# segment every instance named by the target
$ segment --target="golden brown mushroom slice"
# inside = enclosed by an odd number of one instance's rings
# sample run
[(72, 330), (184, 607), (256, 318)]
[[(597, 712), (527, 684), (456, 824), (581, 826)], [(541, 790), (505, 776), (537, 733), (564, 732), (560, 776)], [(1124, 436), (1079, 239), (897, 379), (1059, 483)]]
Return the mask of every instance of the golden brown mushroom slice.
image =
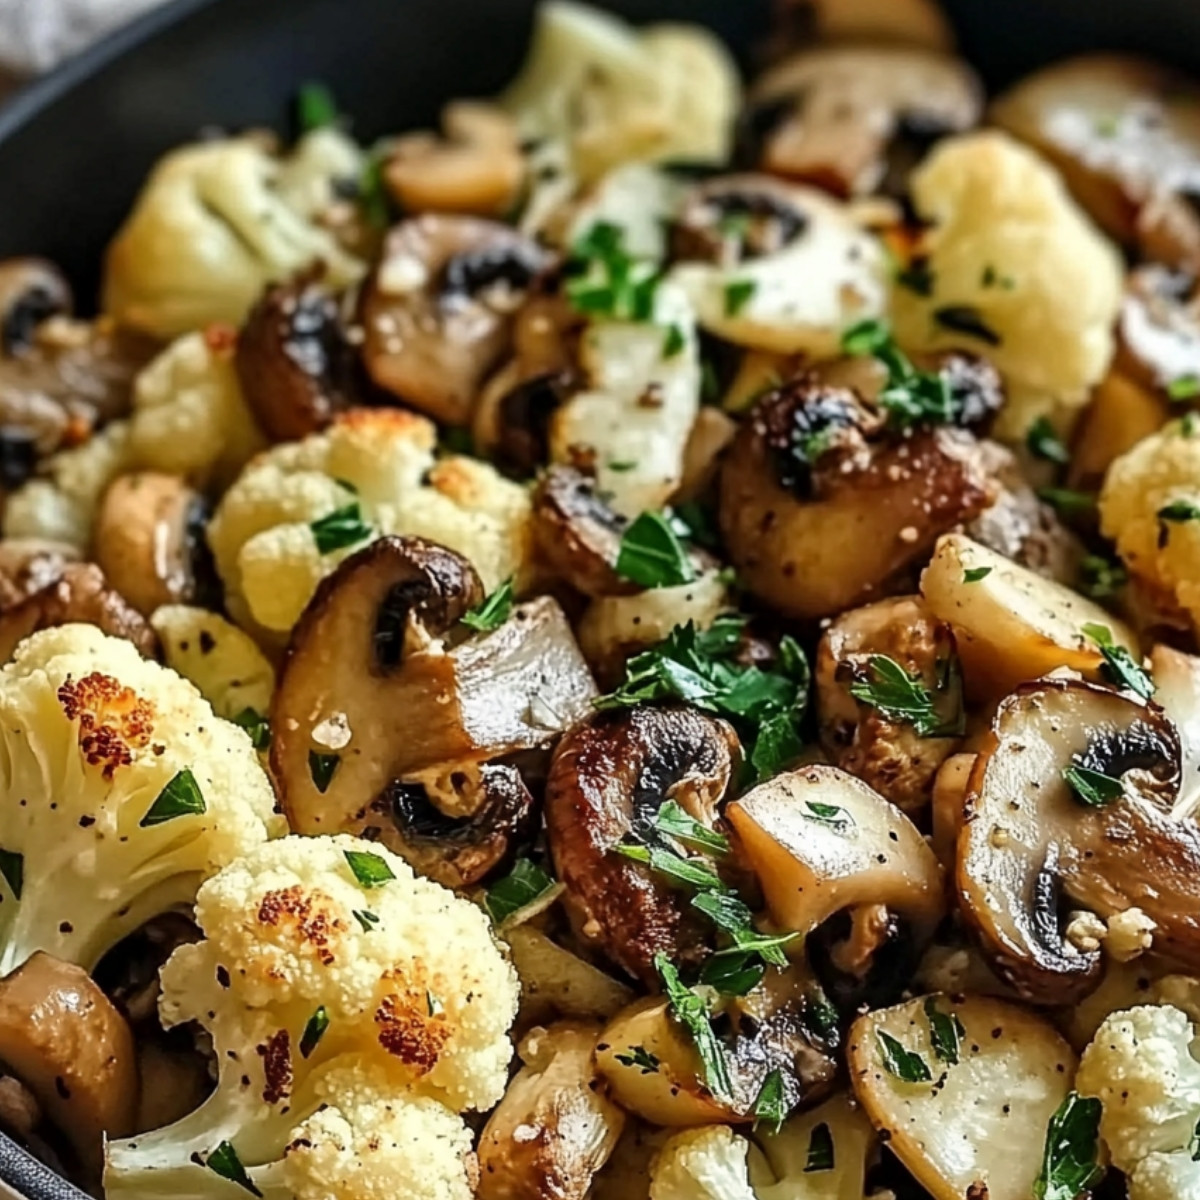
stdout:
[(748, 149), (759, 169), (788, 179), (814, 184), (844, 197), (872, 194), (882, 189), (898, 194), (904, 191), (907, 174), (938, 139), (974, 128), (982, 113), (982, 89), (972, 70), (961, 60), (917, 47), (845, 45), (820, 47), (798, 53), (766, 73), (752, 88), (746, 120)]
[(929, 49), (950, 52), (954, 47), (953, 32), (941, 7), (932, 0), (790, 0), (785, 21), (802, 40), (855, 41), (923, 46)]
[(33, 1093), (52, 1123), (64, 1133), (88, 1175), (98, 1179), (103, 1163), (103, 1137), (124, 1138), (134, 1132), (140, 1089), (136, 1048), (129, 1025), (83, 969), (40, 952), (0, 981), (0, 1057)]
[(972, 772), (957, 853), (957, 890), (962, 913), (996, 972), (1024, 998), (1038, 1004), (1069, 1004), (1095, 988), (1101, 975), (1100, 953), (1070, 937), (1067, 910), (1083, 910), (1107, 921), (1137, 907), (1154, 923), (1153, 946), (1193, 970), (1200, 968), (1200, 829), (1193, 820), (1172, 816), (1181, 785), (1181, 752), (1178, 734), (1161, 709), (1134, 696), (1078, 680), (1046, 679), (1024, 686), (1002, 703)]
[(1131, 56), (1108, 54), (1082, 57), (1055, 64), (1017, 84), (994, 103), (990, 115), (998, 125), (1035, 147), (1058, 167), (1076, 198), (1109, 234), (1153, 260), (1194, 269), (1200, 265), (1200, 216), (1194, 202), (1200, 191), (1200, 92), (1192, 82), (1168, 68)]
[(0, 347), (5, 355), (18, 355), (32, 349), (37, 328), (52, 316), (70, 314), (74, 303), (70, 286), (59, 270), (47, 260), (35, 258), (20, 258), (0, 262)]
[(389, 233), (381, 260), (362, 297), (363, 357), (368, 372), (377, 385), (439, 421), (454, 425), (468, 424), (484, 382), (502, 360), (511, 340), (513, 316), (524, 300), (534, 280), (550, 265), (550, 256), (538, 244), (505, 225), (472, 217), (426, 215), (403, 222)]
[(622, 969), (652, 986), (657, 980), (654, 957), (663, 952), (675, 963), (697, 963), (703, 956), (712, 931), (682, 892), (667, 885), (649, 866), (615, 852), (628, 839), (640, 843), (656, 841), (654, 821), (665, 802), (675, 799), (693, 818), (712, 829), (741, 756), (737, 736), (724, 721), (683, 707), (643, 707), (602, 713), (567, 733), (556, 750), (546, 784), (545, 807), (547, 830), (557, 875), (566, 887), (564, 901), (578, 937), (601, 950)]
[(480, 1136), (478, 1200), (584, 1200), (595, 1175), (612, 1153), (625, 1126), (625, 1114), (609, 1097), (594, 1068), (593, 1055), (602, 1027), (599, 1023), (562, 1022), (545, 1029), (532, 1030), (518, 1050), (524, 1065), (512, 1080)]
[(482, 599), (482, 588), (472, 566), (452, 551), (422, 539), (384, 537), (344, 561), (318, 589), (292, 635), (273, 700), (271, 766), (292, 829), (307, 834), (350, 832), (379, 839), (430, 877), (458, 886), (475, 881), (498, 863), (530, 814), (533, 803), (515, 768), (492, 762), (505, 755), (546, 747), (590, 710), (596, 688), (558, 604), (546, 597), (516, 607), (510, 619), (493, 631), (469, 638), (458, 620)]
[(781, 614), (798, 619), (817, 619), (905, 589), (906, 574), (926, 559), (939, 535), (981, 513), (996, 495), (977, 441), (966, 431), (946, 426), (917, 428), (907, 435), (895, 435), (857, 393), (805, 377), (765, 396), (751, 413), (728, 452), (720, 479), (719, 517), (725, 544), (745, 588)]

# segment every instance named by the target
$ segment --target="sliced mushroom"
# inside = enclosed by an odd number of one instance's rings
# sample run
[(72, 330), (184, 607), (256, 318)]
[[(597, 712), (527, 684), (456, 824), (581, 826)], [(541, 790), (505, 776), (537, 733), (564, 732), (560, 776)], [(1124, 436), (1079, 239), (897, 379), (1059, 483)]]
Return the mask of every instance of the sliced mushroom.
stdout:
[(1137, 642), (1131, 631), (1103, 608), (1054, 580), (1048, 579), (957, 533), (939, 539), (933, 558), (921, 578), (921, 592), (928, 609), (954, 631), (968, 693), (976, 698), (998, 700), (1021, 684), (1064, 666), (1095, 678), (1104, 660), (1098, 643), (1084, 632), (1089, 624), (1107, 628), (1116, 643), (1137, 656)]
[(662, 805), (672, 798), (699, 821), (712, 828), (740, 757), (737, 737), (725, 722), (684, 707), (643, 708), (602, 713), (567, 733), (555, 752), (546, 786), (545, 811), (548, 836), (558, 878), (567, 886), (564, 900), (574, 928), (584, 944), (597, 947), (624, 970), (651, 986), (658, 980), (653, 958), (663, 952), (676, 964), (699, 961), (711, 933), (684, 893), (671, 889), (650, 867), (615, 852), (629, 838), (641, 843), (656, 841), (654, 821)]
[(59, 580), (67, 563), (78, 561), (79, 550), (65, 543), (29, 538), (0, 538), (0, 611)]
[(52, 316), (70, 314), (74, 305), (70, 287), (65, 278), (53, 264), (43, 259), (24, 258), (0, 261), (0, 351), (7, 356), (19, 355), (32, 349), (37, 328)]
[(1160, 644), (1154, 647), (1150, 655), (1151, 673), (1155, 686), (1154, 698), (1175, 726), (1180, 738), (1182, 758), (1180, 795), (1173, 814), (1180, 819), (1200, 815), (1200, 658)]
[(825, 386), (806, 376), (761, 399), (727, 453), (721, 476), (719, 516), (724, 542), (746, 588), (780, 613), (799, 619), (824, 617), (905, 588), (906, 574), (925, 558), (941, 533), (979, 514), (995, 496), (977, 441), (967, 432), (944, 426), (921, 428), (902, 438), (885, 430), (882, 418), (852, 390)]
[(119, 477), (107, 490), (96, 519), (93, 538), (97, 563), (114, 589), (147, 618), (161, 605), (200, 603), (219, 594), (215, 571), (203, 534), (209, 512), (206, 501), (179, 476), (144, 472)]
[(847, 209), (821, 192), (761, 175), (736, 175), (703, 183), (686, 205), (672, 241), (677, 253), (686, 257), (672, 272), (672, 278), (686, 291), (703, 329), (735, 345), (786, 355), (802, 353), (817, 361), (838, 355), (843, 330), (858, 320), (883, 315), (887, 298), (886, 269), (881, 245), (858, 226)]
[(612, 1153), (625, 1126), (625, 1113), (608, 1098), (604, 1087), (595, 1074), (592, 1055), (602, 1028), (599, 1024), (563, 1023), (544, 1029), (534, 1029), (524, 1040), (519, 1051), (525, 1065), (510, 1083), (501, 1102), (492, 1113), (480, 1137), (478, 1200), (584, 1200), (594, 1176)]
[(310, 272), (285, 283), (271, 284), (249, 314), (237, 342), (235, 365), (243, 394), (258, 426), (274, 441), (299, 440), (326, 427), (338, 413), (352, 406), (356, 399), (353, 375), (357, 359), (342, 322), (339, 301), (323, 286), (320, 277)]
[(39, 952), (0, 982), (0, 1057), (34, 1094), (52, 1123), (66, 1136), (88, 1175), (98, 1179), (103, 1162), (104, 1137), (121, 1138), (134, 1132), (139, 1092), (137, 1053), (129, 1026), (83, 969)]
[[(945, 909), (940, 865), (920, 833), (904, 814), (861, 781), (834, 767), (813, 765), (782, 774), (758, 786), (729, 807), (726, 815), (737, 836), (742, 852), (758, 877), (772, 919), (778, 927), (807, 937), (840, 912), (881, 907), (906, 923), (910, 940), (917, 952), (930, 939)], [(870, 945), (855, 974), (863, 976), (879, 943)], [(877, 911), (859, 915), (875, 922), (880, 915)]]
[(737, 433), (737, 422), (715, 406), (707, 405), (699, 411), (694, 422), (685, 448), (682, 469), (682, 476), (673, 499), (675, 503), (697, 501), (709, 492), (718, 475), (722, 455)]
[(854, 698), (849, 687), (870, 675), (870, 659), (877, 654), (889, 657), (915, 678), (946, 711), (945, 728), (961, 727), (962, 707), (954, 639), (948, 625), (933, 618), (919, 598), (908, 597), (878, 602), (842, 615), (826, 630), (818, 649), (815, 673), (822, 743), (832, 763), (859, 778), (907, 813), (928, 805), (934, 776), (957, 745), (957, 736), (920, 735), (912, 725)]
[(458, 886), (473, 882), (498, 863), (523, 825), (532, 804), (517, 772), (493, 761), (518, 751), (545, 747), (589, 711), (596, 689), (559, 607), (546, 597), (521, 606), (495, 631), (451, 645), (458, 619), (482, 599), (482, 586), (470, 565), (456, 553), (420, 539), (383, 537), (344, 561), (318, 589), (292, 635), (272, 705), (271, 767), (292, 829), (307, 834), (350, 832), (378, 839), (435, 879)]
[(391, 145), (383, 171), (384, 183), (402, 212), (417, 214), (434, 212), (503, 218), (513, 211), (525, 181), (526, 169), (515, 124), (503, 110), (487, 104), (466, 101), (449, 104), (442, 113), (444, 139), (425, 133), (404, 136)]
[(868, 195), (881, 190), (902, 194), (909, 171), (939, 139), (975, 127), (982, 113), (982, 89), (972, 70), (960, 60), (918, 48), (875, 46), (836, 46), (801, 52), (770, 71), (752, 88), (746, 126), (745, 148), (755, 165), (772, 174), (820, 186), (840, 196)]
[(1107, 232), (1128, 246), (1138, 247), (1146, 258), (1175, 266), (1200, 267), (1200, 218), (1195, 205), (1200, 192), (1200, 94), (1193, 83), (1168, 68), (1131, 56), (1093, 55), (1058, 63), (1020, 82), (993, 105), (991, 115), (996, 123), (1035, 147), (1055, 164), (1078, 200)]
[(935, 778), (932, 794), (930, 844), (942, 865), (948, 867), (953, 863), (959, 834), (965, 817), (966, 801), (970, 779), (977, 757), (975, 753), (966, 752), (953, 754), (943, 762)]
[(782, 1104), (785, 1114), (821, 1101), (832, 1088), (837, 1069), (833, 1055), (840, 1039), (836, 1027), (820, 1032), (811, 1014), (821, 991), (802, 966), (794, 964), (783, 970), (770, 969), (759, 986), (744, 997), (722, 998), (719, 1010), (711, 1015), (713, 1029), (722, 1050), (731, 1086), (729, 1094), (717, 1094), (708, 1080), (692, 1037), (676, 1020), (669, 1000), (650, 998), (637, 1002), (610, 1022), (596, 1048), (596, 1064), (617, 1102), (630, 1112), (653, 1123), (670, 1127), (749, 1122), (755, 1118), (755, 1105), (768, 1075), (777, 1071), (782, 1088)]
[[(1177, 731), (1160, 709), (1131, 695), (1077, 680), (1054, 678), (1023, 686), (1001, 705), (971, 775), (965, 820), (957, 846), (957, 889), (963, 914), (996, 972), (1026, 1000), (1049, 1004), (1069, 1004), (1097, 986), (1101, 968), (1099, 949), (1079, 949), (1065, 933), (1070, 910), (1082, 910), (1106, 920), (1137, 907), (1155, 923), (1154, 948), (1195, 970), (1200, 966), (1200, 826), (1171, 814), (1181, 785), (1181, 751)], [(1106, 776), (1099, 794), (1082, 791), (1063, 774), (1073, 768)]]
[(35, 631), (72, 623), (93, 624), (107, 634), (129, 640), (145, 658), (157, 656), (158, 645), (156, 636), (141, 614), (111, 587), (99, 567), (85, 563), (68, 563), (63, 568), (61, 577), (0, 613), (0, 664), (9, 661), (18, 644)]
[(786, 13), (795, 40), (854, 41), (915, 45), (948, 52), (954, 48), (954, 35), (945, 15), (933, 0), (790, 0)]
[(376, 384), (438, 420), (452, 425), (467, 425), (485, 379), (502, 359), (510, 341), (513, 313), (520, 306), (534, 279), (551, 265), (546, 251), (507, 226), (474, 218), (428, 215), (403, 222), (389, 233), (381, 261), (365, 290), (362, 302), (365, 366)]
[[(1048, 1123), (1070, 1089), (1078, 1059), (1046, 1018), (1012, 1004), (982, 996), (950, 996), (935, 994), (861, 1017), (851, 1029), (847, 1056), (857, 1099), (889, 1148), (935, 1200), (1029, 1200), (1042, 1168)], [(941, 1026), (936, 1041), (933, 1022)]]

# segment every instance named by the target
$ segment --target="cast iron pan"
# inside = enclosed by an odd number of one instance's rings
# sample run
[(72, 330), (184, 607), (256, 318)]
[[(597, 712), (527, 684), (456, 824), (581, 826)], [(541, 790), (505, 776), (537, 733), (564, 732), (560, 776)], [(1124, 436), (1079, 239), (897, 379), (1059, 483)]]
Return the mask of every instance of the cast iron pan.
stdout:
[[(315, 79), (328, 82), (363, 139), (432, 121), (445, 99), (492, 93), (512, 74), (527, 41), (535, 0), (176, 0), (46, 78), (0, 112), (0, 258), (36, 252), (64, 267), (84, 304), (94, 295), (103, 248), (156, 157), (205, 128), (267, 125), (288, 132), (290, 102), (300, 84)], [(1200, 73), (1200, 13), (1194, 0), (946, 0), (965, 54), (994, 86), (1068, 53), (1106, 49), (1145, 52)], [(766, 25), (771, 0), (593, 0), (631, 18), (701, 21), (717, 30), (749, 64)], [(0, 1134), (0, 1183), (27, 1200), (86, 1200), (83, 1196)]]

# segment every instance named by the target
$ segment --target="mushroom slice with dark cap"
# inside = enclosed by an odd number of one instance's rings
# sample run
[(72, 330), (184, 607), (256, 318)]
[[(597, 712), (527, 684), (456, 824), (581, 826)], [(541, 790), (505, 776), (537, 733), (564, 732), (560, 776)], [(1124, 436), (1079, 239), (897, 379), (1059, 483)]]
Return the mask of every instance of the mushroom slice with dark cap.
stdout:
[(769, 71), (753, 87), (743, 133), (743, 153), (753, 165), (769, 173), (820, 186), (840, 196), (867, 195), (883, 188), (895, 194), (903, 192), (908, 172), (938, 139), (968, 130), (978, 123), (982, 110), (982, 89), (970, 68), (959, 59), (917, 48), (874, 46), (836, 46), (801, 52)]
[(822, 618), (912, 585), (906, 573), (925, 561), (938, 536), (981, 513), (996, 495), (977, 440), (966, 431), (944, 426), (919, 426), (906, 435), (896, 435), (854, 390), (823, 385), (807, 375), (767, 395), (757, 404), (727, 452), (720, 479), (719, 518), (726, 546), (744, 587), (781, 614), (798, 619)]
[(663, 952), (675, 963), (697, 962), (703, 956), (711, 931), (684, 893), (672, 888), (647, 865), (624, 856), (616, 848), (630, 840), (640, 844), (661, 842), (654, 823), (664, 803), (673, 799), (696, 820), (712, 829), (741, 754), (737, 736), (724, 721), (683, 707), (646, 707), (601, 713), (569, 732), (556, 749), (546, 784), (545, 811), (549, 842), (558, 878), (566, 887), (564, 900), (574, 928), (585, 944), (599, 948), (617, 965), (650, 986), (657, 981), (654, 956)]
[(467, 424), (486, 378), (500, 364), (510, 340), (513, 315), (525, 298), (534, 280), (551, 265), (551, 256), (535, 242), (504, 225), (475, 218), (426, 215), (405, 221), (389, 233), (380, 264), (366, 286), (362, 300), (365, 366), (376, 384), (438, 420), (451, 425)]
[(274, 441), (299, 440), (326, 427), (338, 413), (352, 406), (356, 399), (353, 378), (357, 359), (343, 326), (338, 299), (322, 286), (320, 276), (309, 273), (282, 284), (270, 284), (250, 313), (237, 341), (235, 364), (242, 391), (259, 427)]
[(543, 748), (589, 711), (596, 689), (560, 608), (548, 597), (517, 607), (509, 620), (492, 632), (460, 641), (459, 619), (482, 599), (482, 587), (471, 565), (452, 551), (417, 538), (383, 537), (344, 561), (318, 589), (292, 635), (273, 702), (271, 766), (289, 822), (296, 832), (311, 834), (346, 832), (371, 835), (437, 878), (463, 884), (477, 879), (504, 856), (510, 831), (522, 826), (529, 796), (509, 768), (483, 765), (515, 752)]
[(32, 348), (37, 327), (52, 316), (69, 314), (73, 308), (73, 299), (70, 287), (65, 278), (53, 264), (43, 259), (23, 258), (0, 262), (0, 351), (9, 356), (22, 354)]
[(957, 849), (957, 890), (962, 911), (994, 970), (1024, 998), (1039, 1004), (1070, 1004), (1099, 983), (1102, 965), (1099, 950), (1076, 948), (1065, 934), (1067, 909), (1087, 910), (1106, 920), (1136, 907), (1155, 923), (1154, 948), (1193, 970), (1200, 968), (1200, 826), (1171, 814), (1181, 786), (1181, 751), (1178, 734), (1161, 709), (1134, 696), (1078, 680), (1054, 678), (1022, 686), (1001, 705), (972, 772)]

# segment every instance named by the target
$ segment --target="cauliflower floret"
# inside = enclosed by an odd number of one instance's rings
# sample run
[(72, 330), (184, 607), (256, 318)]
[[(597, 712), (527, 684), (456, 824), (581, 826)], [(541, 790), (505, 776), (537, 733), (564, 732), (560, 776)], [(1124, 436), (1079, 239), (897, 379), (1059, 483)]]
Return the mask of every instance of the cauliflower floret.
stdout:
[(1175, 421), (1139, 443), (1110, 466), (1101, 492), (1099, 504), (1102, 532), (1116, 543), (1117, 549), (1128, 570), (1162, 603), (1183, 609), (1200, 630), (1200, 522), (1193, 520), (1167, 521), (1160, 519), (1159, 512), (1173, 503), (1200, 505), (1200, 437), (1188, 436), (1185, 425)]
[(124, 226), (108, 249), (102, 308), (122, 324), (165, 339), (220, 323), (239, 324), (269, 282), (280, 281), (318, 262), (324, 264), (326, 281), (335, 289), (355, 283), (366, 271), (363, 263), (343, 250), (331, 233), (312, 220), (308, 201), (299, 209), (287, 203), (308, 192), (296, 185), (283, 194), (278, 187), (285, 167), (263, 135), (249, 135), (183, 147), (166, 156), (153, 171)]
[[(1200, 1195), (1200, 1162), (1191, 1162), (1191, 1152), (1200, 1115), (1200, 1065), (1190, 1051), (1196, 1031), (1186, 1014), (1169, 1005), (1137, 1007), (1108, 1016), (1083, 1054), (1074, 1086), (1082, 1095), (1100, 1098), (1103, 1108), (1099, 1130), (1116, 1167), (1131, 1177), (1131, 1200), (1181, 1200), (1182, 1195)], [(1171, 1190), (1159, 1192), (1151, 1184), (1175, 1178)], [(1185, 1183), (1190, 1191), (1179, 1190)]]
[[(381, 1200), (386, 1196), (470, 1196), (465, 1155), (470, 1140), (436, 1111), (490, 1108), (504, 1092), (512, 1049), (507, 1033), (516, 1012), (519, 986), (481, 908), (414, 874), (404, 862), (378, 845), (348, 837), (291, 837), (257, 848), (201, 887), (195, 913), (206, 940), (177, 949), (162, 971), (161, 1017), (166, 1028), (197, 1020), (212, 1036), (219, 1072), (216, 1091), (199, 1109), (173, 1126), (110, 1145), (105, 1180), (108, 1200), (137, 1196), (205, 1196), (207, 1173), (232, 1156), (267, 1195), (356, 1200)], [(367, 1163), (355, 1156), (355, 1144), (363, 1143), (379, 1157)], [(422, 1162), (429, 1162), (429, 1189), (419, 1191)], [(390, 1143), (372, 1148), (371, 1135), (377, 1132)], [(396, 1110), (375, 1129), (387, 1104)]]
[[(339, 418), (329, 429), (298, 442), (275, 447), (253, 461), (225, 495), (207, 532), (226, 591), (227, 605), (236, 619), (277, 634), (292, 629), (319, 583), (346, 556), (381, 534), (425, 536), (461, 553), (472, 562), (490, 592), (511, 575), (527, 576), (531, 559), (530, 504), (526, 489), (502, 478), (491, 466), (471, 458), (451, 457), (435, 461), (436, 430), (430, 422), (404, 410), (353, 410)], [(337, 511), (352, 509), (363, 526), (361, 540), (321, 554), (311, 524)]]
[(90, 544), (94, 519), (104, 493), (112, 481), (130, 466), (130, 426), (125, 420), (110, 424), (83, 444), (50, 456), (42, 465), (42, 476), (27, 483), (8, 498), (4, 509), (3, 534), (5, 539), (28, 538), (61, 542), (85, 554)]
[(185, 476), (194, 486), (223, 488), (266, 443), (245, 402), (234, 365), (235, 330), (218, 325), (203, 333), (192, 333), (179, 338), (142, 371), (135, 383), (129, 445), (134, 466)]
[(747, 1161), (749, 1143), (726, 1126), (710, 1126), (690, 1130), (673, 1136), (663, 1147), (652, 1166), (650, 1200), (756, 1200), (749, 1183)]
[[(1056, 172), (1035, 154), (999, 132), (983, 132), (944, 140), (914, 175), (911, 188), (918, 213), (933, 226), (927, 240), (932, 287), (927, 297), (903, 286), (894, 290), (894, 316), (898, 339), (909, 351), (935, 351), (958, 347), (987, 355), (1003, 373), (1010, 398), (999, 418), (998, 433), (1013, 440), (1023, 439), (1031, 423), (1042, 414), (1066, 420), (1086, 403), (1090, 388), (1103, 377), (1114, 350), (1112, 331), (1122, 296), (1123, 279), (1120, 256), (1071, 199)], [(974, 326), (983, 336), (964, 332)]]
[(69, 625), (38, 632), (24, 641), (0, 677), (0, 871), (5, 881), (0, 913), (0, 974), (8, 973), (39, 949), (91, 969), (108, 949), (152, 917), (191, 902), (198, 884), (234, 858), (285, 830), (270, 785), (245, 733), (217, 717), (192, 686), (171, 671), (141, 657), (132, 644), (87, 625)]
[(253, 718), (265, 719), (269, 711), (275, 684), (274, 668), (253, 640), (244, 632), (218, 614), (199, 608), (180, 605), (166, 605), (153, 612), (150, 622), (161, 643), (167, 665), (194, 684), (220, 717), (242, 724), (259, 725)]

